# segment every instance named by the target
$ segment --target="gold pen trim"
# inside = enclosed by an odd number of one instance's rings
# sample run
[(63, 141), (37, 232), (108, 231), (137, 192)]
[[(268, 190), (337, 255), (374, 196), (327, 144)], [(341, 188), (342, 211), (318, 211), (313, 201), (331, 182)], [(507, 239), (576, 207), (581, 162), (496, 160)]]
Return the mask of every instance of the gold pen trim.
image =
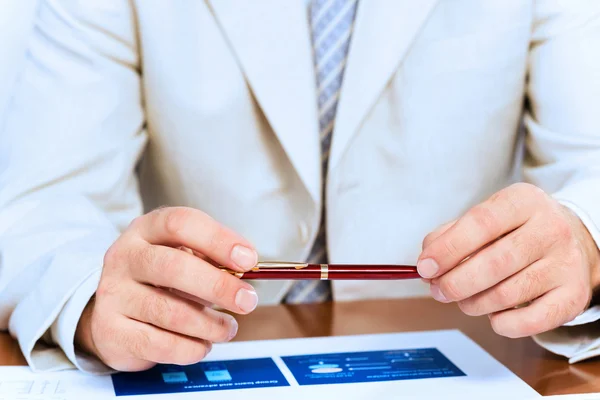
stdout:
[(320, 264), (321, 268), (321, 272), (320, 279), (323, 280), (328, 280), (328, 265), (326, 264)]

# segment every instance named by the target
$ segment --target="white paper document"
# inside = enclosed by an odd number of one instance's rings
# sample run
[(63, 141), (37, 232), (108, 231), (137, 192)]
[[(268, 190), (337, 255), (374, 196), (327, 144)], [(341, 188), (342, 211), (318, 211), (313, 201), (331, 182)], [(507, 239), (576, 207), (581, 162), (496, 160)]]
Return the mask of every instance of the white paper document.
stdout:
[(530, 399), (541, 397), (530, 387), (463, 334), (457, 331), (431, 331), (423, 332), (243, 342), (216, 345), (205, 361), (191, 366), (161, 365), (147, 371), (136, 373), (121, 373), (110, 376), (94, 377), (75, 371), (35, 374), (26, 367), (0, 367), (0, 400), (71, 400), (120, 399), (124, 400), (185, 399), (320, 399), (324, 398), (347, 399), (484, 399)]

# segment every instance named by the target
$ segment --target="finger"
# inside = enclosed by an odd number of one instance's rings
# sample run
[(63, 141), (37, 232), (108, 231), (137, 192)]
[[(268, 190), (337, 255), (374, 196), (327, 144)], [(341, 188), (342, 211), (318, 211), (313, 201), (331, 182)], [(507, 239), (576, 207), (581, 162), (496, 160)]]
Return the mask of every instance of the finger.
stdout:
[(531, 221), (522, 226), (477, 253), (451, 270), (432, 281), (433, 285), (438, 286), (432, 288), (432, 293), (438, 289), (441, 296), (449, 301), (461, 301), (494, 286), (505, 279), (542, 258), (551, 246), (552, 242), (547, 240), (545, 235)]
[(562, 282), (562, 275), (559, 268), (551, 268), (550, 261), (544, 260), (540, 260), (491, 288), (459, 302), (458, 304), (461, 310), (466, 314), (472, 316), (478, 316), (485, 315), (512, 309), (536, 299), (548, 292), (560, 286)]
[(424, 249), (419, 258), (418, 266), (421, 276), (425, 278), (432, 278), (444, 274), (480, 248), (524, 224), (534, 212), (536, 203), (543, 192), (531, 185), (522, 184), (512, 186), (499, 192), (481, 204), (472, 208), (451, 227), (444, 233), (434, 240)]
[(194, 302), (204, 306), (207, 307), (212, 308), (213, 304), (196, 296), (181, 291), (176, 289), (170, 288), (165, 289), (167, 290), (175, 295)]
[(211, 259), (207, 256), (192, 249), (188, 248), (184, 246), (179, 246), (178, 249), (186, 252), (200, 258), (201, 259), (216, 267), (220, 267), (220, 264)]
[(258, 260), (258, 256), (252, 245), (240, 235), (225, 227), (201, 211), (192, 208), (178, 207), (157, 209), (137, 219), (132, 225), (143, 239), (152, 244), (166, 245), (175, 247), (182, 246), (186, 247), (202, 254), (222, 265), (239, 271), (247, 270), (255, 266)]
[(233, 312), (242, 314), (246, 314), (254, 310), (259, 302), (256, 292), (250, 284), (232, 275), (221, 270), (194, 256), (179, 250), (162, 246), (146, 245), (133, 254), (134, 259), (131, 274), (136, 281), (147, 284), (179, 290)]
[(194, 364), (205, 358), (212, 348), (212, 344), (205, 340), (189, 337), (175, 333), (166, 331), (157, 327), (131, 319), (127, 319), (121, 324), (121, 328), (116, 338), (121, 344), (127, 354), (135, 358), (161, 364), (168, 364), (187, 365)]
[(529, 306), (499, 312), (490, 315), (490, 321), (495, 332), (503, 336), (511, 338), (516, 338), (530, 336), (554, 329), (574, 319), (586, 307), (587, 299), (581, 294), (586, 293), (583, 287), (576, 286), (572, 287), (562, 286), (547, 293), (534, 301)]
[[(197, 303), (208, 307), (212, 307), (212, 304), (204, 300), (197, 297), (181, 291), (171, 288), (160, 288), (166, 290), (176, 295), (185, 299), (193, 301)], [(217, 263), (211, 260), (207, 257), (188, 248), (184, 246), (179, 246), (181, 247), (176, 248), (189, 254), (194, 255), (214, 266), (218, 267)]]
[(151, 324), (162, 329), (188, 336), (213, 342), (226, 342), (230, 340), (236, 335), (238, 328), (237, 321), (230, 315), (210, 309), (199, 304), (186, 300), (167, 291), (150, 286), (137, 284), (129, 292), (129, 298), (122, 313), (132, 319)]

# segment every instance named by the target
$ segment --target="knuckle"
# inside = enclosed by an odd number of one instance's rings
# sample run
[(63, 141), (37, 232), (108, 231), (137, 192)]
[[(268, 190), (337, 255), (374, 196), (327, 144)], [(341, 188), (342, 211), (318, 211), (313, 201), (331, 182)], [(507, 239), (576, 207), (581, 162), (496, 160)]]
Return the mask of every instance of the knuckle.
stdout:
[(114, 264), (114, 263), (119, 255), (119, 252), (116, 243), (113, 243), (108, 249), (105, 254), (104, 256), (103, 263), (105, 266), (108, 265)]
[(505, 276), (507, 270), (515, 263), (514, 257), (511, 251), (503, 250), (498, 252), (490, 257), (490, 259), (486, 262), (487, 266), (486, 269), (488, 270), (487, 273), (494, 277), (500, 278)]
[(482, 311), (482, 307), (479, 301), (471, 300), (472, 299), (468, 299), (458, 302), (459, 307), (463, 313), (469, 316), (480, 316), (484, 314)]
[(138, 229), (143, 223), (143, 221), (145, 217), (144, 215), (136, 217), (130, 222), (129, 227), (131, 229)]
[(142, 329), (138, 329), (131, 334), (124, 337), (125, 345), (130, 351), (133, 356), (138, 359), (148, 359), (149, 351), (153, 348), (152, 343), (150, 336), (147, 331)]
[(511, 213), (515, 213), (520, 201), (522, 197), (522, 190), (518, 188), (512, 187), (508, 187), (496, 193), (489, 198), (489, 203), (495, 206), (498, 204), (509, 207)]
[(171, 236), (175, 237), (179, 237), (181, 231), (184, 227), (187, 220), (189, 221), (191, 210), (183, 207), (174, 207), (172, 208), (164, 209), (164, 224), (165, 224), (164, 228), (167, 233)]
[(172, 310), (169, 302), (166, 298), (152, 294), (144, 295), (141, 303), (142, 315), (144, 315), (147, 320), (155, 324), (163, 326), (168, 326), (171, 321), (171, 316)]
[(540, 188), (532, 184), (524, 182), (518, 182), (510, 186), (515, 189), (514, 190), (520, 194), (528, 194), (541, 195), (545, 195), (545, 192)]
[(470, 217), (473, 221), (475, 225), (487, 237), (493, 236), (493, 237), (497, 236), (499, 228), (499, 222), (496, 215), (489, 207), (482, 205), (478, 205), (471, 209), (470, 213)]
[(158, 257), (157, 262), (148, 264), (149, 265), (155, 264), (156, 272), (164, 276), (178, 276), (181, 263), (180, 254), (174, 251), (166, 251)]
[(111, 323), (112, 320), (107, 318), (95, 318), (93, 317), (90, 323), (90, 326), (94, 340), (101, 342), (111, 342), (115, 341), (118, 337), (116, 333), (115, 329)]
[(210, 342), (202, 341), (195, 341), (182, 347), (182, 354), (178, 362), (183, 365), (194, 364), (204, 359), (208, 354), (211, 348)]
[[(120, 285), (119, 281), (111, 279), (101, 279), (101, 280), (96, 291), (96, 298), (101, 300), (102, 299), (113, 296), (118, 293), (121, 285)], [(97, 299), (96, 306), (100, 303)]]
[(498, 191), (491, 195), (489, 199), (490, 203), (497, 203), (497, 202), (502, 200), (507, 197), (514, 187), (510, 187)]
[(452, 301), (461, 300), (463, 299), (463, 290), (459, 286), (458, 282), (454, 278), (448, 277), (443, 277), (439, 282), (439, 287), (442, 292), (447, 299)]
[(522, 278), (516, 281), (515, 286), (516, 287), (514, 300), (511, 305), (517, 306), (521, 304), (514, 304), (517, 303), (524, 303), (534, 297), (536, 293), (541, 293), (539, 288), (543, 287), (543, 282), (546, 278), (546, 275), (543, 270), (539, 270), (531, 268), (527, 268), (523, 273)]
[(563, 241), (567, 241), (573, 239), (573, 233), (572, 228), (568, 221), (561, 217), (553, 218), (552, 226), (554, 235), (556, 239)]
[(516, 290), (508, 285), (502, 284), (496, 287), (491, 291), (491, 295), (493, 299), (494, 304), (503, 309), (504, 309), (512, 305), (516, 296), (515, 295)]
[(188, 324), (195, 319), (193, 317), (184, 306), (179, 306), (173, 307), (169, 304), (167, 314), (165, 315), (166, 323), (169, 329), (179, 330), (187, 324)]
[(150, 267), (155, 264), (156, 252), (156, 248), (151, 245), (147, 245), (137, 251), (131, 256), (134, 260), (133, 265), (136, 266), (141, 266), (146, 268)]
[(529, 336), (538, 334), (550, 328), (560, 325), (561, 307), (557, 304), (548, 304), (544, 311), (540, 312), (532, 312), (528, 313), (528, 317), (523, 319), (521, 325), (523, 336)]
[(544, 269), (527, 268), (524, 273), (525, 277), (523, 282), (521, 282), (522, 289), (525, 295), (531, 292), (536, 288), (543, 286), (544, 281), (548, 279)]
[(225, 240), (225, 236), (226, 236), (224, 228), (218, 224), (213, 224), (207, 233), (206, 239), (206, 243), (204, 244), (206, 253), (210, 255), (215, 254), (223, 247)]
[(444, 239), (443, 244), (445, 251), (450, 257), (454, 258), (458, 257), (459, 253), (458, 247), (456, 245), (450, 238), (449, 240), (445, 240)]
[(441, 236), (453, 226), (456, 222), (456, 220), (452, 220), (452, 221), (446, 223), (440, 226), (436, 229), (433, 231), (428, 233), (424, 238), (422, 242), (422, 250), (423, 250), (430, 245), (438, 238)]
[(197, 337), (207, 340), (211, 340), (214, 338), (216, 330), (215, 325), (216, 324), (211, 321), (207, 320), (202, 322)]
[(166, 334), (161, 340), (154, 344), (155, 357), (159, 362), (164, 363), (171, 363), (176, 362), (175, 355), (177, 350), (178, 342), (178, 337), (172, 334)]
[(561, 318), (561, 309), (560, 305), (556, 304), (551, 304), (547, 307), (546, 311), (537, 317), (533, 317), (529, 327), (529, 334), (531, 335), (539, 333), (543, 331), (545, 325), (550, 324), (554, 326), (558, 325)]
[(125, 260), (127, 256), (126, 252), (122, 248), (119, 241), (117, 241), (111, 245), (106, 252), (104, 256), (103, 263), (104, 266), (109, 268), (119, 266), (117, 265), (122, 265)]
[(522, 321), (520, 325), (522, 333), (521, 336), (530, 336), (536, 334), (540, 329), (540, 325), (539, 318), (533, 318), (531, 319)]
[(584, 257), (580, 249), (575, 246), (571, 246), (566, 250), (564, 257), (564, 261), (565, 266), (569, 269), (573, 267), (580, 266), (584, 261)]
[(229, 317), (222, 313), (219, 313), (216, 317), (214, 324), (211, 324), (213, 330), (212, 341), (222, 342), (227, 340), (229, 338), (230, 326), (231, 321)]
[(513, 322), (511, 322), (510, 318), (506, 314), (502, 313), (494, 314), (489, 316), (491, 326), (494, 332), (498, 335), (513, 339), (515, 339), (523, 336), (519, 331), (518, 326)]
[(514, 196), (516, 198), (528, 198), (532, 200), (536, 204), (540, 204), (539, 200), (542, 198), (547, 198), (547, 194), (539, 187), (529, 183), (523, 182), (517, 182), (509, 187), (510, 191)]
[(511, 338), (515, 337), (512, 331), (508, 329), (505, 323), (505, 318), (502, 317), (502, 314), (492, 314), (489, 318), (491, 327), (496, 334), (507, 337)]
[(210, 342), (205, 342), (203, 343), (198, 345), (198, 361), (202, 360), (203, 359), (208, 355), (212, 348), (212, 343)]
[(520, 232), (520, 231), (515, 234), (510, 242), (513, 253), (519, 256), (522, 260), (526, 260), (528, 264), (535, 261), (534, 256), (537, 253), (547, 250), (550, 244), (543, 232), (538, 229), (533, 229), (530, 231)]
[(578, 315), (581, 310), (583, 309), (582, 300), (583, 296), (579, 295), (576, 295), (571, 298), (567, 300), (565, 307), (565, 318), (570, 319)]
[(424, 249), (430, 245), (439, 235), (439, 233), (437, 232), (431, 232), (425, 236), (422, 242), (422, 249)]
[(568, 304), (568, 313), (574, 317), (578, 315), (582, 311), (586, 309), (592, 297), (592, 291), (589, 285), (586, 282), (582, 281), (576, 286), (574, 293), (571, 300)]
[(211, 288), (213, 296), (217, 299), (221, 299), (227, 297), (231, 290), (228, 278), (231, 276), (227, 274), (217, 274), (217, 276), (213, 283)]
[(432, 241), (431, 236), (433, 234), (429, 233), (431, 234), (426, 235), (423, 240), (422, 243), (421, 248), (422, 250), (426, 248)]

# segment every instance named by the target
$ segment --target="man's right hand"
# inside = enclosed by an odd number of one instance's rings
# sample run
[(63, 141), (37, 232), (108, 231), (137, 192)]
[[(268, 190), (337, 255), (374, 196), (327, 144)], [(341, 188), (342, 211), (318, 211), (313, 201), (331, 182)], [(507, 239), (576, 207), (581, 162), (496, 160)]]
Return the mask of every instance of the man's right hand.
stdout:
[(247, 241), (200, 211), (189, 208), (160, 208), (136, 219), (106, 253), (102, 276), (95, 296), (88, 304), (78, 324), (75, 341), (81, 349), (96, 356), (108, 366), (121, 371), (135, 371), (147, 369), (158, 363), (167, 363), (183, 365), (195, 363), (203, 359), (210, 350), (213, 342), (227, 342), (237, 333), (237, 322), (232, 316), (212, 309), (212, 304), (239, 314), (246, 314), (254, 310), (258, 301), (257, 295), (251, 285), (215, 267), (221, 265), (237, 271), (247, 271), (257, 264), (257, 253)]

